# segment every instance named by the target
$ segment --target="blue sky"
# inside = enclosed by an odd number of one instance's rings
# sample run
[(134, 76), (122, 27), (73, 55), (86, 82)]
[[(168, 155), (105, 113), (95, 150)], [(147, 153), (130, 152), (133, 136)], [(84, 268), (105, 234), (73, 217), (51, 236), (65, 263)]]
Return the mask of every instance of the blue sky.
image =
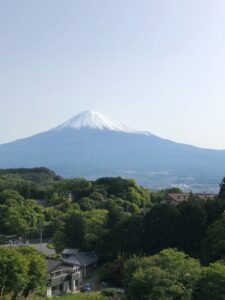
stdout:
[(219, 0), (113, 0), (1, 0), (0, 6), (0, 143), (28, 136), (54, 127), (81, 111), (89, 109), (100, 111), (136, 129), (148, 130), (157, 135), (177, 141), (204, 147), (225, 149), (224, 129), (225, 123), (225, 0)]

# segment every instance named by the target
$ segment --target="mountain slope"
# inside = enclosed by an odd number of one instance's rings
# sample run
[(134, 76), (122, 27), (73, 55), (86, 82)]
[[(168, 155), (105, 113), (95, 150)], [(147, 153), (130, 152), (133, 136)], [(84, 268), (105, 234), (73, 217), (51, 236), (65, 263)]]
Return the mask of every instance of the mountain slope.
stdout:
[[(59, 126), (51, 130), (31, 137), (6, 144), (0, 146), (0, 168), (31, 167), (45, 166), (53, 169), (62, 175), (67, 176), (83, 176), (92, 177), (116, 175), (135, 177), (142, 183), (151, 185), (154, 176), (160, 182), (163, 173), (167, 181), (161, 184), (166, 186), (171, 184), (170, 180), (172, 177), (174, 181), (179, 183), (180, 178), (185, 177), (196, 181), (199, 177), (203, 178), (202, 184), (209, 182), (218, 182), (225, 173), (225, 151), (203, 149), (187, 145), (177, 143), (157, 137), (147, 132), (142, 132), (134, 130), (99, 113), (87, 111), (73, 118)], [(187, 179), (182, 182), (180, 183), (188, 183)]]

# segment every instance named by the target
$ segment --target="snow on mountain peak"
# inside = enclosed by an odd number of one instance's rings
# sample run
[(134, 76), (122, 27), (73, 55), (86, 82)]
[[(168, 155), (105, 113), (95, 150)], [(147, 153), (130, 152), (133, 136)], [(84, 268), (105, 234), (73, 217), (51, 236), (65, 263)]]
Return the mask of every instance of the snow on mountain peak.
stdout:
[(120, 132), (135, 133), (145, 133), (133, 129), (119, 122), (112, 119), (105, 115), (95, 111), (85, 111), (75, 116), (59, 126), (54, 129), (59, 130), (67, 128), (78, 129), (85, 128), (103, 130), (108, 130)]

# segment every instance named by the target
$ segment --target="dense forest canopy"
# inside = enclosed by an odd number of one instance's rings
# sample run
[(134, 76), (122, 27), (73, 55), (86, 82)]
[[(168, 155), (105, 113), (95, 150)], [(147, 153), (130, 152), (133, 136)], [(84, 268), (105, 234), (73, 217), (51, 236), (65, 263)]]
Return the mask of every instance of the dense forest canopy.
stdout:
[[(136, 292), (140, 294), (141, 286), (143, 291), (143, 297), (138, 299), (182, 299), (209, 299), (213, 298), (203, 298), (204, 291), (203, 286), (209, 284), (210, 277), (218, 287), (225, 278), (225, 270), (223, 264), (225, 257), (225, 195), (224, 190), (225, 180), (222, 180), (220, 193), (215, 200), (202, 201), (191, 195), (188, 201), (181, 202), (177, 205), (161, 204), (162, 200), (168, 192), (182, 192), (175, 188), (154, 192), (139, 185), (132, 179), (125, 179), (118, 177), (101, 178), (94, 181), (89, 181), (83, 178), (63, 179), (47, 169), (40, 168), (27, 170), (0, 170), (0, 241), (4, 243), (8, 235), (19, 235), (23, 238), (34, 239), (39, 237), (40, 225), (43, 229), (43, 237), (52, 243), (58, 253), (65, 247), (71, 247), (89, 251), (95, 251), (99, 258), (100, 264), (106, 264), (103, 277), (115, 282), (119, 285), (125, 286), (130, 299), (135, 299)], [(155, 289), (156, 282), (160, 283), (160, 298), (158, 298)], [(189, 282), (185, 279), (184, 269), (188, 270)], [(170, 284), (174, 284), (174, 296), (168, 297), (172, 293)], [(151, 283), (151, 287), (146, 288), (146, 280)], [(214, 274), (219, 274), (218, 278), (214, 278)], [(215, 293), (210, 290), (209, 295)], [(166, 256), (165, 267), (163, 262)]]

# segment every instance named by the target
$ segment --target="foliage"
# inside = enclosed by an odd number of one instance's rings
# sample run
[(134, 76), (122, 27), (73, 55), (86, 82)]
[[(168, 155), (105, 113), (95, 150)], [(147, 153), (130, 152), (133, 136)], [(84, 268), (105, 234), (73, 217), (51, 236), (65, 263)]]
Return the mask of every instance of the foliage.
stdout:
[(43, 196), (43, 191), (41, 191), (36, 184), (30, 181), (24, 179), (16, 175), (12, 175), (9, 174), (5, 175), (0, 176), (0, 191), (9, 190), (11, 190), (10, 189), (18, 192), (25, 198), (36, 198), (34, 199), (42, 198)]
[(113, 297), (117, 295), (117, 289), (115, 288), (105, 288), (101, 290), (101, 295), (105, 296), (106, 297)]
[(203, 259), (206, 262), (211, 262), (216, 260), (223, 259), (225, 258), (225, 234), (224, 236), (225, 228), (225, 214), (223, 214), (223, 216), (212, 224), (208, 228), (206, 236), (202, 243), (202, 247)]
[(26, 259), (27, 260), (28, 268), (27, 274), (28, 280), (25, 288), (23, 292), (23, 293), (26, 297), (28, 296), (35, 291), (46, 285), (47, 280), (47, 276), (46, 265), (44, 257), (36, 250), (31, 247), (25, 246), (18, 248), (18, 252), (22, 254)]
[[(212, 201), (202, 201), (192, 198), (177, 205), (159, 204), (167, 192), (182, 192), (176, 188), (153, 192), (140, 186), (132, 179), (125, 179), (118, 177), (101, 178), (95, 181), (89, 181), (83, 178), (69, 179), (60, 178), (50, 171), (40, 168), (40, 170), (30, 169), (9, 170), (5, 172), (0, 170), (0, 243), (7, 241), (6, 235), (35, 236), (41, 223), (43, 227), (43, 237), (51, 241), (59, 254), (65, 247), (78, 248), (85, 251), (95, 251), (99, 259), (100, 264), (104, 263), (102, 278), (118, 286), (124, 285), (127, 289), (129, 299), (177, 299), (190, 299), (193, 288), (195, 299), (203, 299), (204, 291), (205, 284), (212, 299), (219, 299), (223, 292), (223, 277), (224, 267), (222, 263), (218, 263), (203, 268), (200, 276), (200, 266), (197, 260), (189, 258), (189, 256), (200, 259), (203, 263), (210, 263), (225, 257), (225, 217), (223, 213), (225, 209), (225, 178), (222, 183), (219, 197)], [(45, 274), (43, 270), (43, 264), (38, 265), (42, 258), (31, 251), (24, 248), (19, 251), (10, 247), (9, 255), (3, 251), (0, 255), (3, 266), (0, 270), (0, 282), (4, 282), (4, 294), (12, 288), (15, 295), (19, 292), (28, 295), (45, 283)], [(18, 282), (14, 287), (10, 287), (11, 278), (7, 277), (5, 272), (11, 268), (15, 274), (12, 278)], [(35, 199), (43, 199), (45, 205), (41, 205)], [(15, 273), (21, 263), (20, 273)], [(215, 283), (215, 289), (210, 284), (210, 280)], [(30, 279), (29, 285), (27, 279), (27, 273)], [(15, 261), (10, 260), (11, 255)], [(177, 248), (173, 250), (165, 248)]]
[(1, 298), (6, 293), (13, 293), (13, 297), (23, 293), (26, 297), (27, 296), (36, 290), (44, 286), (45, 286), (47, 277), (46, 270), (45, 261), (43, 257), (35, 250), (31, 248), (27, 247), (16, 248), (8, 247), (0, 247), (0, 284)]
[(124, 272), (124, 267), (125, 259), (121, 257), (118, 257), (115, 261), (111, 262), (108, 262), (103, 265), (100, 272), (100, 280), (103, 281), (109, 282), (118, 287), (121, 287), (122, 285), (123, 278)]
[(125, 283), (127, 290), (128, 299), (150, 299), (155, 300), (159, 299), (161, 300), (184, 299), (186, 300), (191, 299), (192, 289), (200, 276), (200, 265), (198, 261), (188, 257), (183, 252), (179, 252), (172, 249), (167, 249), (162, 251), (158, 254), (147, 258), (136, 258), (126, 264), (125, 265)]
[(225, 176), (220, 184), (220, 186), (219, 197), (224, 198), (225, 196)]
[(25, 257), (13, 248), (0, 247), (0, 266), (1, 264), (0, 273), (0, 283), (1, 297), (3, 297), (4, 293), (9, 293), (11, 292), (15, 295), (17, 295), (23, 291), (23, 290), (26, 286), (28, 280), (27, 276), (28, 272), (28, 265)]
[(175, 247), (194, 257), (201, 258), (201, 242), (206, 233), (208, 222), (207, 216), (206, 203), (198, 201), (190, 200), (188, 201), (182, 202), (178, 205), (162, 204), (157, 205), (144, 216), (143, 221), (144, 250), (146, 254), (154, 254), (165, 248), (171, 247)]
[(186, 201), (181, 203), (178, 208), (180, 212), (180, 222), (179, 227), (181, 231), (180, 240), (180, 249), (184, 251), (190, 255), (194, 257), (199, 257), (201, 253), (201, 240), (205, 234), (207, 227), (207, 214), (203, 203), (199, 201), (189, 200), (191, 201)]
[(216, 262), (203, 269), (201, 277), (198, 281), (194, 289), (193, 294), (193, 300), (224, 300), (225, 298), (225, 266), (223, 261), (223, 263), (219, 262)]
[(160, 251), (165, 248), (172, 247), (176, 247), (178, 243), (179, 237), (181, 235), (180, 230), (180, 213), (177, 207), (165, 204), (161, 204), (154, 207), (150, 212), (145, 215), (143, 219), (144, 241), (144, 249), (147, 254), (154, 254)]
[(32, 182), (40, 186), (45, 186), (54, 181), (57, 181), (62, 179), (60, 176), (56, 175), (54, 171), (48, 169), (48, 168), (41, 167), (39, 168), (27, 168), (7, 169), (0, 169), (0, 176), (5, 175), (12, 175), (17, 176), (25, 180), (31, 181)]
[(30, 229), (36, 230), (35, 229), (42, 218), (42, 208), (38, 205), (37, 205), (35, 201), (27, 199), (25, 200), (18, 192), (11, 190), (5, 190), (0, 193), (0, 213), (1, 217), (0, 224), (0, 229), (2, 233), (9, 234), (19, 234), (21, 235), (30, 232)]

